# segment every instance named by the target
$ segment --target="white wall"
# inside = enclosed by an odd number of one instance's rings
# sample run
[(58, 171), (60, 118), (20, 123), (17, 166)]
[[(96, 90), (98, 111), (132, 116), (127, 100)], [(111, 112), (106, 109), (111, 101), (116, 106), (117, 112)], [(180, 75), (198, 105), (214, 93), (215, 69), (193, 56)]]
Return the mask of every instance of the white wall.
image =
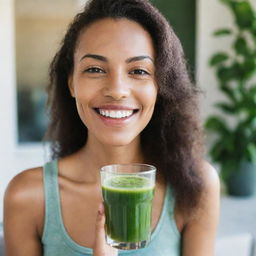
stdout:
[(8, 182), (15, 174), (23, 169), (43, 162), (43, 155), (40, 150), (40, 147), (36, 147), (33, 152), (27, 153), (28, 149), (24, 149), (17, 147), (16, 140), (17, 142), (16, 113), (16, 89), (15, 85), (16, 81), (15, 70), (15, 64), (14, 60), (15, 56), (14, 37), (14, 25), (13, 0), (0, 0), (0, 207), (0, 223), (2, 219), (2, 214), (3, 194)]
[(219, 50), (224, 50), (224, 51), (228, 49), (231, 41), (229, 37), (222, 37), (218, 38), (212, 36), (213, 32), (214, 31), (219, 28), (228, 27), (232, 28), (232, 16), (227, 7), (222, 4), (217, 0), (198, 0), (197, 11), (197, 45), (196, 49), (197, 71), (197, 77), (198, 85), (204, 90), (205, 94), (202, 101), (202, 117), (205, 119), (211, 112), (211, 114), (215, 112), (213, 105), (217, 99), (221, 98), (221, 94), (217, 89), (217, 81), (214, 74), (214, 70), (208, 66), (209, 57), (214, 53)]

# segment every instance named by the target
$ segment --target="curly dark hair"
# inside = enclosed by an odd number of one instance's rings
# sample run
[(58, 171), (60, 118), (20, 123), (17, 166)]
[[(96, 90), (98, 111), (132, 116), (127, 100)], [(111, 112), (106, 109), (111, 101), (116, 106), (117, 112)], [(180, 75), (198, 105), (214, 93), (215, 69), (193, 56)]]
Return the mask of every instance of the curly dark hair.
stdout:
[(110, 17), (114, 19), (126, 18), (140, 24), (152, 37), (156, 54), (156, 78), (159, 89), (155, 108), (152, 118), (146, 128), (142, 131), (141, 136), (142, 149), (148, 163), (156, 166), (162, 178), (171, 184), (178, 206), (184, 210), (192, 210), (198, 205), (203, 189), (203, 182), (198, 170), (203, 153), (202, 146), (202, 126), (199, 119), (199, 91), (191, 81), (187, 69), (183, 51), (181, 44), (170, 25), (160, 12), (147, 0), (93, 0), (88, 2), (83, 11), (76, 16), (70, 25), (59, 49), (50, 66), (50, 84), (48, 88), (49, 97), (48, 102), (50, 121), (47, 138), (52, 142), (52, 158), (60, 158), (72, 154), (85, 145), (87, 138), (87, 129), (79, 117), (74, 99), (71, 97), (68, 85), (68, 77), (73, 70), (73, 55), (81, 32), (92, 23), (104, 18)]

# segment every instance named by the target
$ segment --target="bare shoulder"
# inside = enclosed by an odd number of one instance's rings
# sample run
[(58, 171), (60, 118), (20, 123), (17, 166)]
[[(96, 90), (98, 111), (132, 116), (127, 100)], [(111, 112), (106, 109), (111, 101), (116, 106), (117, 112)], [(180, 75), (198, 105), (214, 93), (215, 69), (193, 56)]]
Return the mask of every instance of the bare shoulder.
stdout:
[(219, 177), (217, 172), (207, 161), (201, 160), (198, 170), (203, 182), (203, 190), (202, 195), (197, 208), (193, 215), (186, 224), (183, 234), (183, 254), (181, 255), (187, 256), (187, 255), (191, 256), (208, 255), (214, 255), (214, 243), (218, 224), (219, 216), (220, 189)]
[(44, 204), (44, 197), (43, 180), (42, 167), (36, 167), (38, 168), (29, 169), (22, 172), (15, 176), (10, 182), (5, 192), (4, 205), (5, 215), (14, 215), (18, 213), (22, 215), (32, 222), (33, 220), (38, 229), (38, 219), (42, 219)]
[(218, 196), (219, 194), (220, 189), (220, 185), (219, 176), (216, 170), (210, 163), (205, 160), (202, 160), (199, 165), (199, 170), (198, 170), (203, 181), (204, 188), (204, 192), (208, 194), (210, 194)]
[(220, 185), (219, 176), (216, 170), (210, 163), (205, 160), (201, 160), (198, 166), (199, 167), (197, 170), (202, 182), (202, 186), (201, 195), (198, 202), (197, 207), (193, 209), (193, 214), (189, 214), (189, 216), (188, 217), (186, 213), (181, 212), (184, 219), (184, 227), (188, 225), (190, 223), (194, 221), (198, 221), (198, 219), (202, 219), (202, 215), (209, 214), (213, 214), (218, 215), (219, 208), (220, 194)]
[(6, 251), (8, 255), (42, 255), (42, 250), (40, 241), (43, 227), (44, 217), (44, 198), (43, 181), (42, 168), (39, 167), (23, 171), (14, 177), (10, 182), (6, 190), (4, 200), (4, 232)]
[(219, 176), (215, 168), (208, 162), (204, 160), (201, 160), (198, 170), (200, 176), (202, 180), (202, 193), (197, 207), (194, 212), (195, 213), (191, 216), (192, 218), (188, 221), (189, 223), (192, 219), (192, 224), (194, 220), (195, 221), (197, 222), (199, 220), (203, 221), (205, 219), (210, 223), (209, 219), (210, 220), (214, 220), (216, 223), (218, 218), (219, 213), (220, 193), (220, 183)]
[(30, 200), (39, 195), (43, 190), (43, 186), (42, 167), (36, 167), (38, 168), (34, 168), (23, 171), (15, 176), (9, 183), (5, 193), (5, 198), (12, 201), (23, 203), (28, 200)]

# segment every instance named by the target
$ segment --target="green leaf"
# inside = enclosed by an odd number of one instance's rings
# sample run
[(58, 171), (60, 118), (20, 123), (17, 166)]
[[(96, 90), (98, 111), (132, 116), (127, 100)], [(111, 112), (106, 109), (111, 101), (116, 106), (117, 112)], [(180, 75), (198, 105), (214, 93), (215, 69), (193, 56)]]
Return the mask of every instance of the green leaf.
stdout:
[(211, 156), (214, 161), (219, 163), (222, 165), (226, 164), (228, 162), (232, 162), (237, 160), (236, 155), (236, 145), (234, 140), (234, 136), (231, 134), (221, 134), (218, 139), (213, 145), (211, 148), (210, 152), (209, 152)]
[(221, 172), (220, 174), (222, 178), (226, 183), (227, 181), (232, 174), (237, 171), (237, 168), (239, 161), (233, 160), (234, 159), (229, 159), (227, 160), (222, 162), (221, 167)]
[(214, 32), (213, 35), (216, 36), (223, 36), (232, 34), (232, 31), (231, 30), (227, 28), (222, 28), (224, 29), (219, 29)]
[(241, 68), (243, 79), (249, 80), (247, 79), (249, 79), (254, 75), (256, 75), (256, 58), (252, 57), (247, 57), (243, 63), (241, 64)]
[(247, 147), (247, 151), (249, 159), (247, 160), (250, 160), (254, 163), (256, 163), (256, 145), (252, 143), (249, 143)]
[(253, 116), (249, 117), (248, 121), (247, 119), (246, 121), (251, 128), (251, 129), (255, 131), (255, 132), (252, 133), (256, 136), (256, 115), (251, 115)]
[(245, 121), (243, 122), (247, 122), (249, 126), (251, 121), (255, 116), (256, 118), (256, 105), (254, 101), (255, 95), (253, 94), (249, 94), (244, 95), (243, 99), (239, 104), (239, 108), (240, 112), (243, 112), (247, 117)]
[(225, 93), (228, 98), (235, 103), (235, 102), (239, 101), (239, 100), (241, 96), (239, 91), (235, 88), (230, 88), (228, 85), (228, 84), (221, 83), (220, 86), (220, 90)]
[(217, 103), (214, 105), (225, 113), (234, 115), (237, 114), (237, 109), (233, 106), (227, 103), (221, 102), (219, 103)]
[(216, 53), (218, 54), (214, 54), (211, 58), (209, 64), (211, 66), (217, 65), (227, 60), (228, 59), (228, 55), (225, 53)]
[(224, 160), (223, 158), (225, 154), (225, 147), (223, 143), (222, 144), (222, 140), (218, 140), (212, 147), (209, 153), (210, 153), (210, 154), (212, 158), (215, 162), (219, 162), (219, 163), (223, 160)]
[(254, 38), (255, 40), (256, 38), (256, 13), (253, 14), (255, 14), (254, 19), (252, 26), (252, 35)]
[(220, 66), (217, 70), (217, 76), (222, 83), (229, 82), (227, 81), (239, 79), (241, 76), (241, 70), (240, 66), (236, 63), (235, 63), (228, 67), (222, 66)]
[(235, 19), (237, 24), (240, 29), (248, 29), (252, 28), (254, 20), (254, 13), (252, 8), (249, 2), (245, 0), (243, 1), (239, 1), (239, 2), (232, 0), (234, 1), (230, 1), (231, 4), (230, 4), (233, 11), (234, 16), (235, 14)]
[(250, 54), (250, 49), (248, 47), (246, 40), (241, 36), (237, 38), (234, 44), (234, 48), (237, 54), (244, 55), (246, 56)]
[(251, 94), (252, 103), (255, 104), (255, 109), (256, 107), (256, 84), (254, 85), (250, 88), (249, 88), (248, 92), (250, 96)]
[(221, 118), (217, 116), (211, 116), (213, 117), (209, 117), (206, 122), (205, 125), (206, 128), (213, 131), (223, 133), (229, 133), (229, 130), (224, 120)]

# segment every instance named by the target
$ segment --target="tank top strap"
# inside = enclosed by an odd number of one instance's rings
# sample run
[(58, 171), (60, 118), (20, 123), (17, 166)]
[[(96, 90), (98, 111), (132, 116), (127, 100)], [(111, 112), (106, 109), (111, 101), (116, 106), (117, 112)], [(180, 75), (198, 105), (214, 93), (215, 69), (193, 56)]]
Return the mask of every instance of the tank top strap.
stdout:
[(58, 160), (53, 160), (52, 162), (46, 163), (43, 169), (43, 173), (45, 196), (45, 214), (44, 229), (42, 237), (42, 242), (44, 245), (44, 249), (49, 250), (45, 255), (59, 255), (63, 256), (70, 255), (78, 256), (87, 255), (92, 255), (92, 250), (93, 249), (81, 246), (71, 239), (66, 230), (63, 222), (61, 210), (60, 196), (58, 180)]
[(44, 229), (42, 237), (42, 241), (47, 240), (48, 235), (57, 234), (60, 228), (59, 207), (59, 203), (58, 182), (58, 162), (57, 160), (53, 160), (53, 161), (46, 163), (43, 168), (44, 191), (45, 199), (45, 212)]
[(181, 236), (180, 231), (178, 229), (175, 218), (175, 204), (176, 202), (174, 192), (171, 186), (172, 185), (168, 185), (167, 189), (168, 194), (167, 195), (167, 202), (169, 206), (167, 209), (168, 215), (168, 219), (170, 222), (170, 224), (176, 236), (179, 237)]
[(168, 184), (167, 187), (167, 204), (169, 205), (168, 209), (170, 210), (168, 211), (174, 213), (175, 203), (175, 198), (173, 190), (170, 184)]

